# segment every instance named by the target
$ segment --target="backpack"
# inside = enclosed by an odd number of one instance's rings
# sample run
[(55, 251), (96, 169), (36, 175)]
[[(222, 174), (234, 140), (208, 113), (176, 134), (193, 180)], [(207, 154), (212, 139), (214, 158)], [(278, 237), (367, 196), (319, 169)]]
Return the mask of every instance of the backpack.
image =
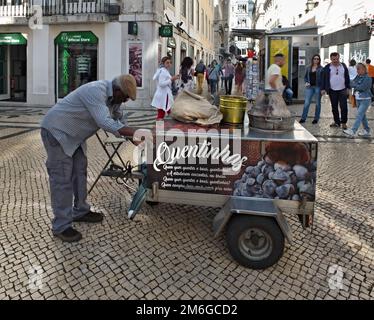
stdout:
[(204, 73), (205, 69), (205, 68), (204, 64), (200, 63), (196, 66), (195, 71), (198, 73)]

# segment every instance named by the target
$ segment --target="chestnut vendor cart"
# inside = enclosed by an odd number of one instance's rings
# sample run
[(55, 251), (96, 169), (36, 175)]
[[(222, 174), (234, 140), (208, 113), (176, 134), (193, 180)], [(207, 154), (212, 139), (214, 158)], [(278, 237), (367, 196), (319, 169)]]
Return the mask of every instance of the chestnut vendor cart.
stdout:
[[(251, 128), (246, 124), (241, 128), (236, 129), (228, 126), (206, 129), (194, 125), (177, 122), (173, 120), (160, 121), (153, 133), (156, 138), (154, 143), (145, 144), (145, 155), (147, 159), (140, 171), (132, 172), (130, 168), (113, 167), (102, 174), (124, 179), (133, 178), (140, 179), (139, 187), (130, 206), (128, 214), (131, 220), (140, 211), (143, 202), (154, 204), (162, 202), (220, 208), (213, 221), (214, 238), (225, 231), (229, 252), (236, 261), (244, 266), (255, 269), (264, 269), (276, 263), (283, 255), (285, 239), (292, 244), (292, 233), (285, 215), (295, 215), (304, 229), (312, 226), (316, 186), (317, 152), (318, 140), (296, 121), (293, 130), (282, 132), (271, 132)], [(119, 141), (109, 139), (105, 143), (112, 144)]]

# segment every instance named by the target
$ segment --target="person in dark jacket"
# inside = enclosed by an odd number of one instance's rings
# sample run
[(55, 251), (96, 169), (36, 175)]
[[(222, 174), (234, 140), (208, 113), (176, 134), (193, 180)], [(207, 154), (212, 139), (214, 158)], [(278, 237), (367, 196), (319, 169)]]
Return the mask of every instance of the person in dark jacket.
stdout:
[(315, 96), (316, 102), (316, 106), (313, 124), (317, 124), (320, 118), (321, 106), (321, 85), (322, 79), (323, 69), (321, 65), (321, 59), (319, 55), (315, 54), (312, 58), (311, 65), (307, 67), (304, 79), (305, 83), (305, 99), (303, 113), (301, 117), (300, 123), (304, 123), (306, 121), (313, 96)]
[[(340, 62), (340, 56), (338, 52), (334, 52), (330, 54), (331, 62), (324, 67), (322, 80), (321, 93), (323, 95), (327, 93), (329, 95), (332, 107), (332, 111), (334, 119), (334, 123), (329, 126), (332, 127), (339, 128), (341, 124), (343, 129), (347, 129), (348, 111), (347, 102), (347, 98), (349, 94), (350, 84), (349, 72), (347, 66), (343, 63)], [(340, 105), (341, 115), (340, 117), (338, 106)]]

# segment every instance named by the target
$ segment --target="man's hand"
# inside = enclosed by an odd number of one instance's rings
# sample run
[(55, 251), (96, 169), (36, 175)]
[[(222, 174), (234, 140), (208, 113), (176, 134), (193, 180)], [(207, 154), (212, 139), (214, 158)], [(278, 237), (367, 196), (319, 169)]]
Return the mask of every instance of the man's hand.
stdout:
[(325, 90), (321, 90), (321, 94), (322, 96), (326, 94), (326, 91)]

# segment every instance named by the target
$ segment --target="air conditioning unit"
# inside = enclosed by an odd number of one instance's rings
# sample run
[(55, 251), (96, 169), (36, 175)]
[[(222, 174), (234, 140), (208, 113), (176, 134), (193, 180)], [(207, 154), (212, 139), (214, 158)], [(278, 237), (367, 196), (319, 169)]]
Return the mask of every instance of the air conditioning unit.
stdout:
[(121, 6), (118, 4), (109, 4), (109, 15), (119, 15), (121, 10)]

